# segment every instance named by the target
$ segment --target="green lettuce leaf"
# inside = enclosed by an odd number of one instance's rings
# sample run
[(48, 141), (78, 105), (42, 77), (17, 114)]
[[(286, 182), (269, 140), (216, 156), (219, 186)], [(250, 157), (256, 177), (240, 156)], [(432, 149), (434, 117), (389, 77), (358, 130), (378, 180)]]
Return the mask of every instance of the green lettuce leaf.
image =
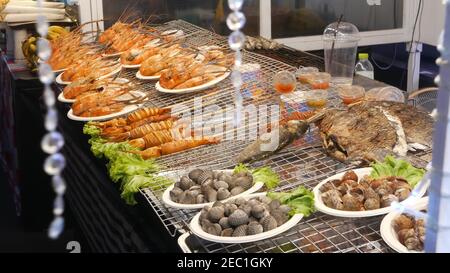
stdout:
[(165, 177), (153, 175), (134, 175), (129, 177), (125, 179), (121, 186), (122, 186), (122, 191), (121, 196), (125, 201), (128, 205), (134, 205), (137, 203), (133, 195), (143, 188), (149, 188), (153, 190), (158, 190), (166, 188), (174, 182)]
[(267, 167), (263, 167), (261, 168), (255, 169), (252, 173), (254, 180), (255, 184), (257, 182), (261, 182), (265, 184), (265, 185), (269, 190), (273, 189), (277, 187), (280, 181), (278, 174), (274, 172), (271, 168)]
[(266, 195), (270, 198), (274, 200), (279, 200), (281, 204), (287, 205), (291, 207), (292, 209), (289, 214), (291, 215), (298, 214), (303, 214), (305, 217), (309, 217), (315, 210), (314, 201), (314, 194), (309, 190), (302, 186), (301, 186), (296, 189), (290, 192), (270, 192)]
[(373, 171), (371, 172), (370, 177), (374, 179), (377, 179), (385, 177), (392, 177), (390, 176), (400, 177), (408, 181), (409, 184), (414, 188), (422, 179), (426, 171), (422, 169), (416, 168), (406, 161), (400, 159), (396, 159), (392, 156), (387, 156), (383, 162), (377, 162), (372, 164)]

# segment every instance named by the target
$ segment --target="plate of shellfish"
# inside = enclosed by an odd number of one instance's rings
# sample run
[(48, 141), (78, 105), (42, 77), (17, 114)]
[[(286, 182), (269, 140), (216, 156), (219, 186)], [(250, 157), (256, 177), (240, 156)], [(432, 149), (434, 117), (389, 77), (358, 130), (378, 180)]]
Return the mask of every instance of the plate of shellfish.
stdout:
[[(323, 181), (314, 188), (315, 204), (317, 210), (327, 214), (339, 217), (352, 218), (357, 218), (377, 216), (386, 214), (391, 212), (391, 202), (402, 202), (408, 198), (413, 189), (404, 178), (396, 177), (390, 177), (374, 179), (370, 178), (373, 168), (362, 168), (337, 174)], [(425, 187), (418, 195), (419, 198), (424, 196), (427, 190)]]
[(279, 200), (273, 200), (266, 196), (266, 192), (248, 195), (230, 200), (227, 202), (216, 202), (211, 206), (205, 206), (191, 221), (189, 226), (192, 232), (197, 236), (205, 240), (214, 242), (230, 244), (255, 242), (276, 236), (296, 226), (303, 219), (303, 214), (295, 214), (290, 216), (291, 207), (287, 205), (282, 205)]
[(168, 206), (173, 208), (194, 210), (195, 209), (200, 209), (217, 201), (225, 202), (229, 200), (241, 197), (258, 191), (264, 186), (264, 182), (254, 182), (251, 172), (244, 172), (233, 174), (233, 170), (225, 170), (215, 171), (209, 170), (195, 169), (183, 174), (175, 171), (161, 174), (177, 182), (166, 189), (162, 197), (163, 202)]
[[(425, 229), (426, 223), (424, 219), (417, 218), (407, 213), (402, 213), (395, 211), (393, 211), (384, 217), (380, 227), (380, 233), (383, 239), (391, 248), (400, 253), (420, 253), (424, 251), (425, 233)], [(428, 197), (425, 197), (416, 202), (411, 208), (421, 211), (426, 210), (428, 205)]]
[[(97, 79), (100, 80), (110, 77), (111, 77), (119, 73), (122, 69), (122, 65), (119, 63), (113, 66), (107, 67), (100, 69), (99, 70), (97, 74), (98, 75)], [(65, 73), (67, 73), (67, 70), (62, 73), (61, 73), (56, 77), (55, 82), (61, 85), (68, 85), (72, 83), (74, 81), (82, 77), (83, 76), (70, 76), (66, 76)]]

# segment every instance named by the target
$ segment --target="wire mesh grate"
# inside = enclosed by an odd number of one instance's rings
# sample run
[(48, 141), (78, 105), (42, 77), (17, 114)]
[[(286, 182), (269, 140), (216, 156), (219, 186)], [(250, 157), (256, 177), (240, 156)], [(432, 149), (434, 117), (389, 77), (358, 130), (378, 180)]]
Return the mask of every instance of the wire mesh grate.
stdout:
[[(310, 218), (302, 220), (297, 226), (286, 232), (270, 239), (248, 244), (220, 244), (202, 240), (193, 235), (187, 237), (186, 243), (192, 252), (221, 252), (234, 253), (238, 252), (279, 253), (305, 252), (309, 253), (324, 252), (391, 252), (390, 248), (383, 242), (379, 233), (380, 217), (361, 219), (341, 219), (315, 212)], [(339, 172), (345, 171), (354, 167), (331, 158), (323, 150), (316, 129), (312, 126), (309, 132), (301, 139), (297, 141), (281, 152), (253, 165), (255, 167), (262, 165), (271, 167), (280, 175), (281, 181), (278, 191), (293, 189), (302, 184), (310, 189), (324, 179)], [(285, 70), (294, 72), (298, 65), (323, 67), (323, 62), (311, 55), (287, 48), (283, 48), (276, 53), (259, 52), (263, 54), (243, 51), (243, 64), (256, 64), (257, 70), (243, 71), (244, 83), (241, 92), (244, 98), (244, 106), (253, 105), (257, 107), (265, 105), (273, 106), (280, 104), (278, 97), (273, 95), (272, 78), (278, 71)], [(230, 77), (210, 89), (192, 94), (175, 95), (159, 93), (155, 88), (155, 82), (137, 80), (135, 76), (136, 70), (123, 70), (121, 76), (129, 79), (148, 94), (149, 99), (146, 106), (179, 108), (175, 106), (182, 106), (191, 114), (196, 111), (196, 103), (201, 99), (202, 107), (215, 105), (223, 110), (213, 111), (214, 115), (205, 111), (201, 115), (204, 120), (199, 122), (203, 125), (216, 118), (218, 124), (225, 122), (233, 110), (227, 110), (226, 106), (234, 105), (235, 92)], [(193, 167), (219, 170), (233, 168), (236, 164), (236, 157), (253, 139), (226, 139), (218, 144), (194, 149), (185, 152), (161, 157), (156, 161), (168, 171), (185, 172)], [(170, 208), (165, 206), (161, 199), (164, 188), (141, 189), (140, 191), (154, 210), (169, 233), (174, 237), (189, 231), (189, 222), (198, 211), (189, 211)], [(226, 48), (228, 43), (226, 38), (178, 19), (157, 27), (161, 30), (182, 29), (186, 35), (180, 42), (189, 47), (193, 48), (205, 45), (214, 45)], [(242, 125), (222, 130), (226, 133), (231, 132), (236, 135), (245, 135), (251, 131), (257, 132), (257, 136), (262, 132), (260, 128), (269, 124), (268, 120), (246, 121)], [(338, 99), (336, 90), (330, 90), (329, 106), (342, 107), (341, 103)], [(292, 61), (287, 64), (277, 57), (281, 55), (291, 57)], [(275, 58), (268, 57), (261, 54), (272, 56)]]

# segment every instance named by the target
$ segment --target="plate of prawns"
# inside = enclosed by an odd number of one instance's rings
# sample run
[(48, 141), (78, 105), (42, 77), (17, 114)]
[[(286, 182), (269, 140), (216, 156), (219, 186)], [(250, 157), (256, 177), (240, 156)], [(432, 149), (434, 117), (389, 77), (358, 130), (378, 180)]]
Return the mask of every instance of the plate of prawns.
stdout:
[(172, 116), (170, 108), (142, 108), (130, 114), (125, 118), (118, 118), (103, 122), (95, 122), (90, 123), (101, 130), (100, 136), (108, 142), (121, 142), (128, 141), (129, 144), (136, 149), (128, 152), (140, 155), (145, 159), (153, 158), (185, 151), (207, 145), (218, 144), (219, 138), (209, 137), (195, 138), (189, 130), (187, 124), (176, 116)]
[(108, 83), (104, 83), (100, 82), (98, 86), (94, 84), (92, 88), (101, 88), (101, 91), (96, 90), (92, 91), (81, 92), (76, 98), (72, 105), (70, 110), (67, 115), (69, 119), (80, 121), (98, 121), (111, 119), (134, 111), (142, 107), (145, 102), (148, 98), (146, 93), (135, 88), (136, 87), (128, 82), (118, 83), (116, 79), (116, 82)]

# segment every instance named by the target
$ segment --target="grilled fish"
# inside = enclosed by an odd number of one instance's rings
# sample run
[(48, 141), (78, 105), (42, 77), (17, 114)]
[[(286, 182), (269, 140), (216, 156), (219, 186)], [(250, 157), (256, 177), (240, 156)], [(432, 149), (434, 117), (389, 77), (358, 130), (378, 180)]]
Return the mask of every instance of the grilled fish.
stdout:
[(323, 145), (329, 155), (343, 162), (371, 162), (377, 160), (382, 160), (386, 154), (393, 154), (403, 157), (407, 155), (408, 150), (423, 150), (432, 147), (433, 120), (431, 116), (411, 106), (399, 103), (389, 102), (366, 102), (352, 106), (347, 110), (329, 110), (321, 121), (317, 123), (322, 140)]

